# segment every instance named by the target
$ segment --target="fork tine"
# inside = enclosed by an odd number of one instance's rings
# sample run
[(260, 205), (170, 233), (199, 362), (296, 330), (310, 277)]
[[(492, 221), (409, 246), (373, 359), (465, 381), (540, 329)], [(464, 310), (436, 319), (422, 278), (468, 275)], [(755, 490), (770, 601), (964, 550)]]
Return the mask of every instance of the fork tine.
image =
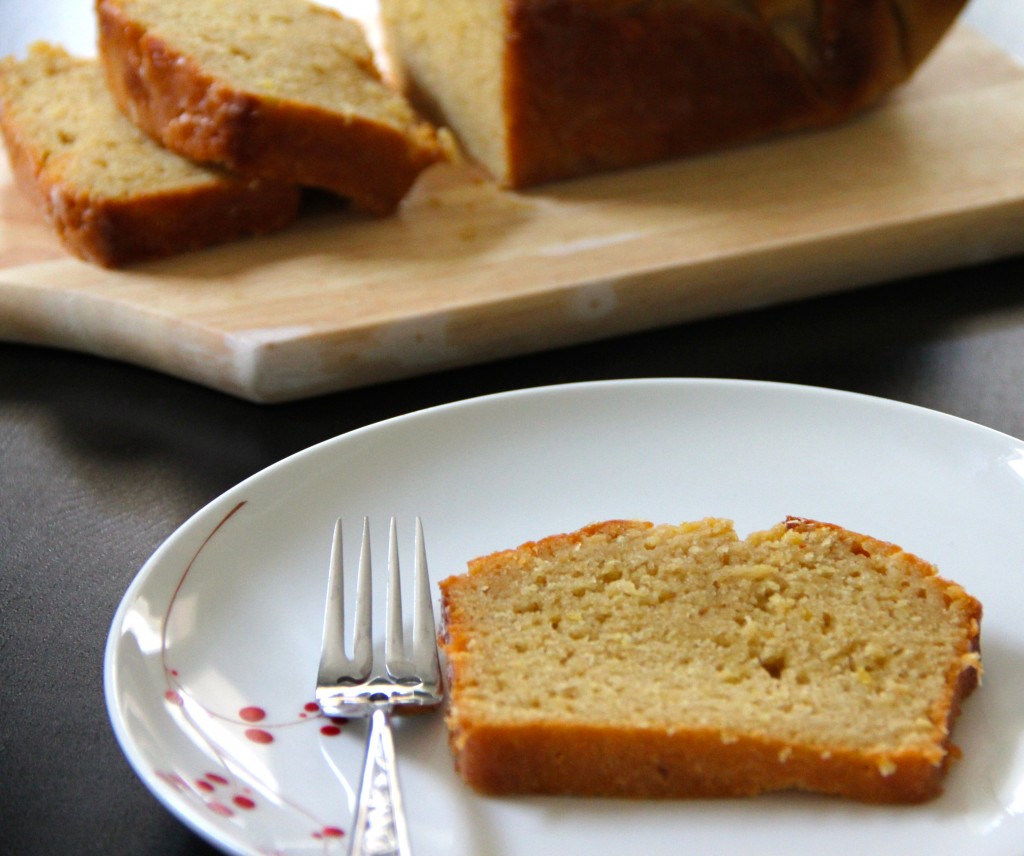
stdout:
[(412, 664), (406, 659), (404, 633), (401, 580), (396, 518), (392, 517), (390, 523), (389, 552), (388, 557), (389, 575), (387, 597), (387, 631), (385, 639), (385, 662), (387, 673), (395, 679), (401, 679), (412, 675)]
[(328, 580), (327, 603), (325, 608), (322, 637), (321, 658), (318, 675), (318, 683), (334, 683), (339, 675), (347, 672), (352, 666), (345, 654), (344, 639), (344, 602), (342, 540), (342, 522), (339, 518), (335, 523), (331, 550)]
[(421, 518), (416, 517), (415, 541), (416, 553), (415, 558), (414, 625), (413, 664), (416, 674), (425, 682), (437, 681), (439, 672), (439, 666), (432, 600), (427, 563), (425, 543)]
[(356, 592), (356, 606), (354, 622), (353, 661), (353, 669), (362, 681), (367, 679), (371, 673), (373, 656), (372, 645), (372, 574), (369, 523), (369, 518), (364, 516)]

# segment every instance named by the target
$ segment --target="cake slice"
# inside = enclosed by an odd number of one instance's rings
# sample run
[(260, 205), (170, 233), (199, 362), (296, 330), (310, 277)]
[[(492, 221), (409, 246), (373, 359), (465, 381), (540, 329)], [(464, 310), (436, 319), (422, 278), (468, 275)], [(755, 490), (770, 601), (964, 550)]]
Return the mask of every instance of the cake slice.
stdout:
[(793, 518), (741, 541), (728, 521), (711, 519), (676, 526), (613, 520), (473, 560), (467, 573), (442, 581), (443, 643), (449, 666), (450, 700), (447, 718), (456, 767), (467, 784), (486, 794), (557, 794), (632, 797), (722, 797), (796, 788), (878, 803), (919, 802), (936, 796), (955, 750), (949, 735), (962, 700), (978, 682), (980, 604), (959, 586), (938, 576), (935, 567), (889, 543), (815, 521)]
[(243, 235), (268, 232), (288, 225), (297, 215), (300, 193), (292, 184), (235, 177), (221, 170), (199, 166), (157, 145), (120, 114), (106, 86), (102, 70), (95, 60), (74, 58), (58, 46), (38, 42), (23, 59), (10, 57), (0, 62), (0, 125), (18, 186), (35, 199), (69, 250), (86, 260), (113, 267), (229, 241)]
[(199, 161), (220, 163), (239, 172), (318, 187), (351, 199), (360, 209), (379, 214), (391, 213), (422, 170), (446, 156), (434, 128), (419, 118), (405, 99), (382, 82), (361, 27), (332, 10), (303, 0), (97, 0), (98, 47), (115, 99), (136, 124), (171, 149)]
[(453, 130), (466, 150), (504, 186), (519, 187), (724, 148), (797, 129), (833, 125), (874, 103), (913, 73), (963, 8), (965, 0), (599, 0), (381, 0), (387, 43), (398, 75), (414, 103)]

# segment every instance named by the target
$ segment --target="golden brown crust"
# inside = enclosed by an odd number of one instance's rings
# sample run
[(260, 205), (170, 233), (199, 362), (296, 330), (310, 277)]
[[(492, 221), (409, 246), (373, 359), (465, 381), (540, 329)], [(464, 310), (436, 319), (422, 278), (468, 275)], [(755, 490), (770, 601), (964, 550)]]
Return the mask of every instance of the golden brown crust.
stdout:
[(554, 723), (513, 726), (478, 725), (452, 734), (451, 741), (460, 777), (478, 792), (492, 795), (537, 794), (645, 798), (741, 797), (782, 790), (798, 789), (836, 795), (871, 803), (918, 803), (939, 795), (945, 767), (919, 755), (891, 756), (894, 771), (884, 776), (876, 759), (855, 751), (835, 750), (825, 758), (817, 747), (793, 747), (779, 742), (744, 736), (726, 744), (716, 730), (683, 731), (671, 736), (646, 729), (568, 726)]
[(551, 558), (594, 536), (605, 536), (609, 542), (626, 533), (653, 529), (647, 521), (615, 520), (594, 524), (576, 532), (555, 535), (470, 561), (468, 573), (441, 581), (443, 629), (442, 642), (449, 668), (450, 705), (448, 715), (450, 742), (459, 775), (482, 794), (552, 794), (656, 798), (741, 796), (793, 788), (838, 795), (870, 803), (917, 803), (939, 795), (948, 764), (960, 754), (949, 737), (962, 702), (978, 686), (981, 605), (960, 586), (938, 577), (934, 566), (890, 543), (837, 526), (791, 516), (774, 528), (750, 537), (769, 541), (782, 538), (786, 532), (828, 535), (842, 542), (850, 552), (871, 557), (872, 561), (901, 563), (909, 573), (939, 586), (964, 630), (962, 641), (950, 655), (943, 692), (932, 701), (928, 716), (934, 727), (933, 744), (901, 749), (881, 746), (871, 751), (856, 747), (794, 743), (753, 731), (726, 735), (712, 727), (659, 728), (556, 720), (496, 721), (475, 718), (460, 709), (462, 671), (467, 658), (473, 657), (473, 630), (459, 596), (480, 582), (489, 586), (499, 576), (530, 568), (536, 559)]
[(301, 195), (295, 186), (260, 180), (247, 180), (225, 174), (220, 178), (171, 189), (151, 190), (142, 185), (131, 195), (113, 198), (98, 193), (48, 162), (47, 152), (39, 147), (0, 104), (0, 126), (17, 186), (32, 199), (70, 251), (85, 260), (113, 268), (223, 243), (245, 236), (268, 233), (288, 225), (297, 217)]
[(322, 188), (352, 199), (356, 207), (380, 215), (393, 211), (422, 170), (446, 156), (432, 129), (424, 123), (404, 134), (396, 128), (358, 116), (343, 116), (286, 99), (271, 99), (236, 90), (209, 74), (204, 68), (131, 18), (118, 0), (97, 0), (98, 48), (116, 101), (137, 125), (171, 149), (199, 161), (219, 163), (241, 173)]
[(836, 124), (871, 104), (907, 78), (939, 40), (964, 5), (964, 0), (669, 0), (509, 0), (505, 5), (505, 110), (509, 133), (507, 186), (520, 187), (668, 158), (711, 151), (788, 131)]
[(125, 199), (98, 198), (36, 168), (31, 155), (20, 148), (5, 133), (17, 184), (22, 191), (33, 199), (69, 251), (83, 259), (106, 267), (115, 268), (226, 243), (246, 236), (265, 234), (288, 226), (297, 216), (299, 197), (295, 187), (258, 181), (233, 183)]

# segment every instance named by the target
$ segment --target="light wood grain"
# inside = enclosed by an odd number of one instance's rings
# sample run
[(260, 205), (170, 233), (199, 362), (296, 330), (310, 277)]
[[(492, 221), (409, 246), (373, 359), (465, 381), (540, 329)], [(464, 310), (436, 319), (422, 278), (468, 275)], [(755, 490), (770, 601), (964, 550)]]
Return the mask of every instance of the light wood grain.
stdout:
[(280, 401), (812, 295), (1024, 252), (1024, 68), (963, 25), (951, 34), (914, 80), (880, 108), (838, 129), (793, 136), (716, 155), (539, 188), (523, 195), (499, 191), (472, 167), (439, 166), (424, 176), (395, 217), (372, 221), (325, 201), (287, 232), (116, 272), (97, 268), (67, 255), (39, 216), (13, 187), (7, 165), (0, 166), (0, 338), (75, 349), (147, 366), (255, 401)]

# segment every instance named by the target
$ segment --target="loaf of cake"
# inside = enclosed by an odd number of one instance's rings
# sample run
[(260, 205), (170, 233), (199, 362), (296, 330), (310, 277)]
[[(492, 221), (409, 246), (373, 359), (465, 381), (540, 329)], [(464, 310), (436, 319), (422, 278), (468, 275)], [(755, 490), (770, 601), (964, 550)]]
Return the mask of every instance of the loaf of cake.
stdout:
[(113, 267), (228, 241), (249, 234), (263, 233), (288, 225), (297, 215), (300, 193), (293, 185), (233, 176), (221, 170), (199, 166), (160, 147), (134, 126), (118, 110), (106, 86), (102, 70), (96, 60), (74, 58), (58, 46), (38, 42), (23, 59), (10, 57), (0, 62), (0, 125), (17, 184), (35, 200), (68, 249), (86, 260)]
[(172, 150), (199, 161), (219, 163), (239, 172), (325, 189), (350, 199), (359, 209), (380, 214), (392, 212), (422, 170), (446, 156), (434, 127), (419, 118), (404, 98), (382, 82), (361, 26), (330, 9), (302, 0), (97, 0), (98, 50), (117, 102), (135, 123)]
[(741, 796), (788, 789), (815, 791), (873, 803), (915, 803), (937, 796), (950, 761), (959, 755), (950, 735), (962, 701), (976, 686), (980, 671), (980, 604), (961, 587), (938, 576), (935, 567), (889, 543), (816, 521), (793, 518), (741, 541), (730, 522), (716, 518), (670, 526), (636, 521), (608, 521), (473, 560), (467, 573), (442, 581), (443, 645), (448, 660), (450, 697), (447, 720), (457, 770), (468, 785), (485, 794), (550, 794), (656, 798)]
[(965, 0), (381, 0), (389, 52), (403, 88), (430, 117), (451, 127), (464, 147), (504, 186), (518, 187), (732, 146), (783, 132), (838, 123), (871, 104), (910, 76), (957, 16)]

